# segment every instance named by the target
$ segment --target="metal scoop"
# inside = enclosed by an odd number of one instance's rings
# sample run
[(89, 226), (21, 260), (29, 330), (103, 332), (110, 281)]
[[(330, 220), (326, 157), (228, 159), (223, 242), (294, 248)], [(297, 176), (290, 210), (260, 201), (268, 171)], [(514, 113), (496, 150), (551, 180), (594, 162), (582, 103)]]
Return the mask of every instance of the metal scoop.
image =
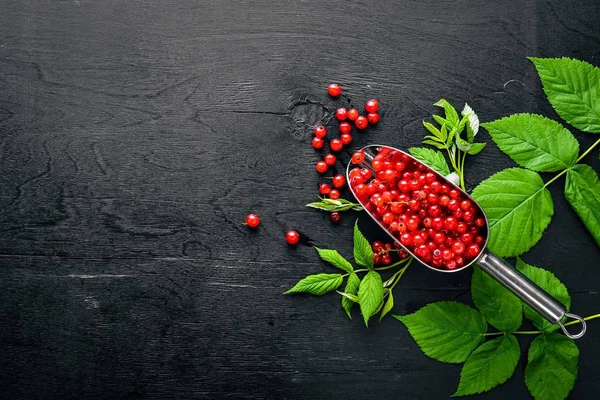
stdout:
[[(586, 331), (586, 323), (583, 318), (577, 315), (567, 312), (566, 307), (514, 268), (510, 266), (502, 259), (485, 249), (489, 236), (488, 221), (484, 212), (474, 199), (459, 187), (432, 169), (401, 150), (389, 146), (375, 145), (370, 145), (361, 149), (365, 154), (364, 162), (359, 166), (374, 171), (370, 163), (382, 148), (387, 148), (402, 153), (417, 163), (425, 166), (427, 170), (436, 174), (438, 180), (460, 191), (462, 195), (471, 200), (485, 220), (485, 227), (488, 232), (480, 254), (462, 267), (452, 270), (436, 268), (423, 261), (406, 247), (402, 245), (398, 239), (382, 225), (378, 219), (364, 206), (365, 210), (382, 229), (409, 254), (427, 267), (439, 272), (453, 273), (464, 269), (476, 263), (480, 268), (505, 287), (545, 318), (552, 324), (559, 324), (565, 335), (572, 339), (582, 338)], [(581, 331), (572, 335), (566, 328), (562, 321), (565, 316), (579, 321), (582, 326)], [(346, 172), (347, 182), (350, 182), (350, 170), (358, 165), (349, 164)], [(354, 191), (353, 186), (349, 185), (354, 196), (361, 201)]]

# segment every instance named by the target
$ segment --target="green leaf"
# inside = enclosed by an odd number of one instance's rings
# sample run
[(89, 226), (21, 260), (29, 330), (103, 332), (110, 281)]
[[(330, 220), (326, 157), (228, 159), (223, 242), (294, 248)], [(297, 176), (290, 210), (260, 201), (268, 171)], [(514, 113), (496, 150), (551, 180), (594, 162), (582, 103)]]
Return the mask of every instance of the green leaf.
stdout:
[(432, 115), (433, 119), (441, 126), (445, 125), (449, 122), (446, 119), (439, 115), (434, 115), (436, 114)]
[(389, 313), (392, 309), (394, 305), (394, 301), (392, 292), (390, 289), (388, 296), (388, 297), (384, 305), (380, 316), (379, 321), (381, 321), (385, 315)]
[(473, 302), (488, 322), (499, 330), (505, 332), (511, 332), (516, 330), (521, 326), (523, 313), (522, 301), (505, 288), (481, 269), (476, 267), (473, 271), (471, 286), (471, 293)]
[(359, 287), (358, 294), (359, 303), (365, 324), (368, 326), (368, 321), (371, 316), (375, 314), (384, 296), (384, 291), (382, 279), (379, 273), (375, 271), (369, 271), (362, 280)]
[(318, 202), (313, 202), (305, 205), (309, 207), (328, 212), (353, 210), (358, 211), (362, 211), (363, 208), (360, 204), (351, 202), (345, 199), (333, 199), (325, 198)]
[(358, 303), (359, 301), (358, 296), (356, 296), (356, 295), (344, 292), (336, 291), (338, 293), (344, 298), (348, 299), (349, 300), (354, 303)]
[(569, 131), (557, 122), (540, 115), (532, 114), (516, 114), (491, 122), (482, 124), (499, 148), (508, 155), (518, 164), (526, 168), (540, 172), (552, 172), (566, 169), (575, 163), (579, 150), (579, 143)]
[(326, 293), (337, 289), (342, 283), (343, 279), (341, 274), (319, 274), (315, 275), (310, 275), (301, 280), (292, 288), (284, 294), (297, 293), (307, 293), (315, 295), (322, 295)]
[(568, 171), (566, 180), (565, 191), (565, 195), (567, 199), (596, 241), (600, 247), (600, 182), (597, 174), (592, 168), (584, 164), (577, 164)]
[(436, 142), (432, 140), (423, 140), (422, 144), (428, 144), (432, 146), (442, 150), (446, 149), (446, 147), (445, 145), (438, 142)]
[(481, 142), (474, 142), (472, 143), (471, 144), (471, 148), (466, 152), (470, 155), (476, 155), (480, 153), (485, 147), (486, 145), (486, 143)]
[[(361, 281), (356, 273), (352, 272), (349, 276), (344, 291), (346, 294), (355, 295), (357, 294)], [(342, 297), (341, 303), (349, 318), (352, 319), (350, 311), (354, 303), (355, 302), (346, 297)]]
[(542, 82), (544, 89), (549, 101), (555, 110), (565, 121), (582, 131), (600, 133), (600, 69), (586, 62), (565, 58), (544, 59), (540, 58), (529, 58), (535, 66)]
[(412, 314), (404, 316), (394, 316), (407, 327), (411, 335), (426, 355), (439, 361), (450, 363), (463, 363), (482, 340), (487, 329), (486, 321), (478, 311), (466, 305), (455, 302), (437, 302), (429, 304)]
[(525, 383), (533, 397), (537, 400), (562, 400), (566, 398), (573, 387), (578, 373), (579, 350), (573, 340), (569, 339), (563, 335), (555, 333), (546, 333), (535, 338), (531, 344), (528, 354), (528, 362), (525, 372)]
[[(529, 265), (525, 263), (519, 258), (517, 258), (517, 269), (532, 281), (565, 306), (568, 312), (571, 305), (571, 299), (566, 287), (554, 274), (547, 270)], [(538, 329), (546, 331), (553, 331), (559, 328), (559, 324), (552, 324), (531, 308), (524, 304), (524, 309), (525, 315)]]
[(501, 257), (513, 257), (524, 253), (539, 241), (543, 232), (549, 224), (554, 212), (552, 199), (541, 178), (537, 173), (519, 168), (513, 168), (504, 170), (483, 181), (474, 189), (472, 196), (484, 210), (488, 217), (490, 232), (490, 237), (488, 243), (489, 249)]
[(444, 99), (440, 99), (438, 102), (434, 103), (434, 106), (442, 107), (445, 112), (446, 119), (450, 128), (453, 128), (459, 124), (459, 119), (458, 114), (455, 108), (448, 102)]
[(354, 231), (354, 258), (356, 263), (361, 266), (373, 269), (373, 252), (371, 246), (367, 240), (364, 236), (360, 231), (358, 227), (358, 219), (355, 224)]
[(482, 344), (471, 354), (462, 368), (460, 382), (457, 390), (452, 396), (460, 396), (478, 394), (489, 390), (507, 381), (513, 374), (520, 356), (520, 348), (517, 340), (515, 336), (511, 334), (507, 334)]
[(471, 107), (466, 103), (461, 113), (462, 116), (468, 118), (467, 131), (467, 142), (472, 143), (474, 139), (478, 132), (480, 123), (477, 115)]
[(433, 169), (437, 172), (444, 176), (449, 174), (450, 170), (444, 156), (441, 152), (426, 148), (417, 148), (413, 147), (408, 149), (409, 153), (415, 158)]
[(346, 272), (353, 272), (353, 268), (352, 264), (345, 259), (345, 258), (340, 255), (338, 251), (329, 249), (322, 249), (315, 247), (321, 259)]
[(456, 144), (459, 150), (463, 151), (468, 153), (469, 152), (471, 148), (471, 144), (470, 144), (466, 141), (462, 139), (458, 136), (456, 136)]
[(432, 124), (425, 121), (423, 121), (423, 125), (429, 132), (433, 134), (435, 138), (441, 140), (439, 141), (444, 142), (446, 138), (444, 137), (443, 136), (441, 132), (433, 125)]

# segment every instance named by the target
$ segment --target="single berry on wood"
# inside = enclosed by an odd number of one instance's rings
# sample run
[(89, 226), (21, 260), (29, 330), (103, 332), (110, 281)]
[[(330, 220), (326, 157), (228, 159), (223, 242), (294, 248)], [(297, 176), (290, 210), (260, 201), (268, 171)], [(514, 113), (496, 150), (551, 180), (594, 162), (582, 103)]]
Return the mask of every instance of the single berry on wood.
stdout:
[(367, 117), (363, 116), (359, 116), (355, 121), (355, 125), (359, 130), (363, 130), (367, 128), (368, 124), (368, 122)]
[(336, 118), (340, 121), (347, 119), (348, 113), (347, 109), (343, 107), (341, 107), (337, 109), (335, 115), (336, 113)]
[(330, 218), (331, 222), (336, 223), (336, 224), (340, 222), (342, 217), (340, 212), (333, 212), (331, 213), (330, 214)]
[(340, 193), (339, 191), (335, 189), (331, 189), (330, 193), (329, 194), (329, 198), (335, 200), (340, 198)]
[(285, 237), (288, 244), (293, 245), (297, 244), (299, 240), (300, 236), (296, 231), (292, 230), (291, 230), (287, 232)]
[(372, 100), (368, 100), (365, 105), (365, 110), (369, 113), (376, 113), (378, 109), (379, 105), (378, 101), (375, 99), (370, 99)]
[(329, 153), (324, 156), (324, 161), (328, 166), (332, 166), (336, 164), (337, 158), (335, 155)]
[(253, 228), (257, 227), (260, 223), (260, 219), (257, 214), (251, 213), (246, 216), (246, 225), (251, 228)]
[(343, 144), (341, 140), (337, 138), (336, 139), (332, 139), (330, 142), (330, 146), (331, 150), (337, 152), (343, 149)]
[(352, 135), (349, 133), (343, 133), (340, 135), (340, 139), (344, 145), (347, 145), (351, 143), (353, 138), (352, 139)]
[(373, 125), (377, 124), (380, 120), (380, 118), (379, 114), (375, 113), (370, 113), (367, 115), (367, 119), (369, 123)]
[(354, 108), (351, 108), (348, 112), (347, 116), (348, 120), (353, 121), (354, 121), (358, 118), (359, 114), (358, 110)]
[(335, 83), (333, 83), (328, 86), (328, 94), (333, 97), (337, 97), (341, 94), (342, 90), (339, 84)]
[(344, 175), (340, 174), (338, 174), (333, 177), (332, 183), (335, 188), (342, 188), (344, 185), (346, 180), (345, 179)]
[(326, 195), (330, 193), (331, 189), (329, 185), (325, 183), (321, 183), (319, 187), (319, 193), (322, 195)]
[(320, 149), (323, 147), (324, 143), (324, 142), (321, 138), (317, 137), (314, 137), (312, 140), (312, 147), (316, 149)]
[(319, 125), (314, 128), (314, 133), (317, 138), (323, 139), (326, 135), (327, 132), (325, 127), (321, 125)]

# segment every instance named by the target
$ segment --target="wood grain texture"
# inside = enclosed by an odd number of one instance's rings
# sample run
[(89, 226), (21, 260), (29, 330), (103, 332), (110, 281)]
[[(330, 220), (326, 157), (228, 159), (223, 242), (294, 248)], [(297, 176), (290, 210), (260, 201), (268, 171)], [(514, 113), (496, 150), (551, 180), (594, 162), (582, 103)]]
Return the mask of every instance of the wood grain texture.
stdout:
[[(357, 214), (347, 216), (339, 227), (330, 224), (326, 215), (302, 206), (314, 198), (319, 180), (313, 167), (319, 156), (310, 146), (312, 127), (338, 103), (325, 96), (328, 82), (340, 81), (351, 104), (359, 106), (371, 96), (381, 99), (382, 121), (370, 134), (355, 134), (355, 146), (376, 142), (406, 147), (418, 145), (423, 134), (420, 122), (434, 112), (432, 103), (443, 97), (457, 104), (467, 101), (485, 122), (515, 112), (537, 112), (559, 119), (545, 99), (535, 71), (525, 56), (569, 56), (600, 64), (600, 32), (597, 26), (598, 2), (504, 1), (477, 4), (465, 1), (340, 2), (326, 1), (271, 2), (267, 1), (52, 1), (0, 1), (0, 340), (3, 358), (0, 368), (0, 397), (13, 399), (316, 398), (359, 398), (442, 399), (455, 392), (461, 366), (441, 364), (425, 357), (402, 326), (389, 319), (369, 329), (346, 318), (335, 295), (316, 298), (280, 295), (303, 276), (328, 270), (310, 246), (315, 244), (351, 255), (351, 227)], [(572, 291), (573, 309), (585, 316), (600, 311), (599, 249), (562, 196), (562, 179), (551, 186), (556, 214), (542, 241), (523, 259), (553, 270)], [(433, 300), (469, 301), (469, 272), (448, 276), (413, 267), (398, 288), (394, 313), (410, 312)], [(571, 399), (596, 397), (600, 328), (593, 322), (586, 337), (577, 342), (581, 350), (579, 376)], [(484, 136), (489, 148), (468, 162), (467, 185), (471, 188), (489, 175), (513, 164)], [(528, 398), (523, 379), (525, 353), (513, 378), (481, 399)], [(289, 249), (282, 237), (290, 227), (304, 234), (304, 244)], [(260, 213), (263, 223), (255, 233), (240, 224), (249, 211)], [(360, 224), (371, 239), (382, 234), (363, 218)], [(575, 132), (584, 149), (597, 137)], [(600, 171), (597, 151), (585, 160)]]

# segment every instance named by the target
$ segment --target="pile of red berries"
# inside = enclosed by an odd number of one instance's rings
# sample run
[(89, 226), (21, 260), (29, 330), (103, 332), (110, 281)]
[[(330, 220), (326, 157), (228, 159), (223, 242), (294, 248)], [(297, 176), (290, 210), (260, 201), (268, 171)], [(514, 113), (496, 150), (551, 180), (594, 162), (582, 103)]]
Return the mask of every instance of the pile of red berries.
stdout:
[[(435, 268), (451, 270), (463, 267), (480, 254), (487, 234), (486, 222), (479, 207), (460, 190), (426, 166), (404, 153), (382, 146), (371, 162), (371, 168), (357, 166), (349, 172), (350, 185), (357, 199), (379, 222), (386, 230), (421, 261)], [(352, 163), (358, 165), (364, 163), (364, 153), (360, 151), (353, 154)]]

